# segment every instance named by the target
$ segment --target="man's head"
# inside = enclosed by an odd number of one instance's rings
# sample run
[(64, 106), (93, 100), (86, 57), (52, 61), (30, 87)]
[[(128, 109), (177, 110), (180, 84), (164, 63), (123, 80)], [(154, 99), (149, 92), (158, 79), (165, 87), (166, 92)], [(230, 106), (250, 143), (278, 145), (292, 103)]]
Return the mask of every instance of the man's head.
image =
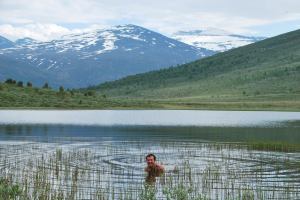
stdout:
[(148, 166), (153, 166), (154, 165), (156, 160), (156, 156), (153, 154), (148, 154), (146, 157), (146, 161)]

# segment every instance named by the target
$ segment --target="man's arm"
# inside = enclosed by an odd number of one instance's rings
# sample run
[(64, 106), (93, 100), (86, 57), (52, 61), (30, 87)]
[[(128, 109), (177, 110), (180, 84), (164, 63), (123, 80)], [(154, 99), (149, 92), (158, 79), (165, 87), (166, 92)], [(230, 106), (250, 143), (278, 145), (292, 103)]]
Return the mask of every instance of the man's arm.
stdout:
[(156, 164), (156, 166), (157, 168), (160, 173), (164, 173), (165, 171), (164, 167), (162, 166), (164, 165)]

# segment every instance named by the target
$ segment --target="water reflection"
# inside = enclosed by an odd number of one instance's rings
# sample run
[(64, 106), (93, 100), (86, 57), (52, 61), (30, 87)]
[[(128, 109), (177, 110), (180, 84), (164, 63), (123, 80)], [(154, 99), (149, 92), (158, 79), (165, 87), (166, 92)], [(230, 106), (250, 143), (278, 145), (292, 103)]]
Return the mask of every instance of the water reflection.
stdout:
[(281, 122), (300, 120), (300, 112), (278, 112), (256, 111), (205, 111), (183, 110), (75, 110), (71, 111), (51, 110), (0, 110), (0, 124), (54, 124), (77, 125), (93, 125), (104, 126), (127, 125), (169, 126), (251, 126), (275, 126)]
[(195, 141), (238, 142), (278, 142), (294, 144), (300, 144), (300, 136), (299, 132), (300, 128), (296, 122), (290, 125), (287, 122), (285, 125), (278, 127), (194, 127), (152, 126), (83, 126), (61, 125), (0, 125), (0, 140), (21, 140), (46, 141), (57, 138), (70, 138), (66, 140), (92, 141), (97, 140), (117, 140), (121, 141), (134, 140), (167, 141), (174, 140), (186, 141), (190, 140)]

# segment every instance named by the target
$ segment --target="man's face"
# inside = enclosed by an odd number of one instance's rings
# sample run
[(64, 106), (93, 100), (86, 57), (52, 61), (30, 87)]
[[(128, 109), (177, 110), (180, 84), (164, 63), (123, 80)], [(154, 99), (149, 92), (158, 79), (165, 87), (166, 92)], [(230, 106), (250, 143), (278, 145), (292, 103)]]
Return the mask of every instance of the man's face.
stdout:
[(153, 166), (155, 163), (154, 157), (152, 156), (150, 156), (146, 158), (147, 165), (149, 166)]

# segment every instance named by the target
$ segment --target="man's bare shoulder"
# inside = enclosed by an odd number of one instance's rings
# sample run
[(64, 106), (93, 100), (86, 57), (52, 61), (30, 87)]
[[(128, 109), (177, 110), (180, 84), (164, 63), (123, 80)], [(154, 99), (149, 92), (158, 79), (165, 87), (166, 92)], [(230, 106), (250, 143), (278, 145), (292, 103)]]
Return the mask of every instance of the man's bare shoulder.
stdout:
[(165, 171), (164, 166), (160, 164), (156, 164), (156, 168), (160, 171), (164, 171), (163, 172)]

